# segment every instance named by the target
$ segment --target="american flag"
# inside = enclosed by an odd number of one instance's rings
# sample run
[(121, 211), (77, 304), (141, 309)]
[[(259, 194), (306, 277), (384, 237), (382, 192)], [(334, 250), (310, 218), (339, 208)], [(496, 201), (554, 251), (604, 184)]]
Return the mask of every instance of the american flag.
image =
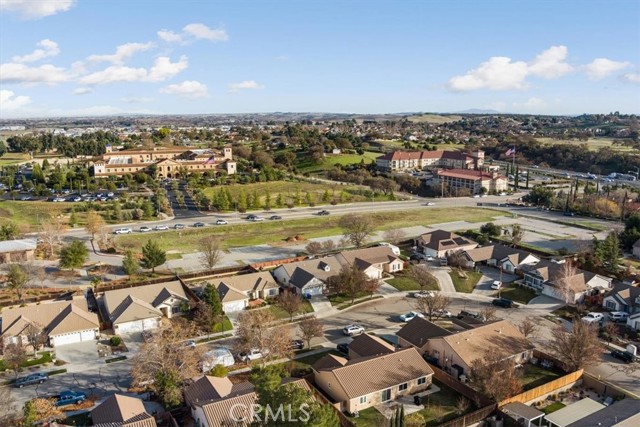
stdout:
[(505, 154), (508, 156), (510, 156), (516, 153), (516, 151), (515, 147), (508, 149)]

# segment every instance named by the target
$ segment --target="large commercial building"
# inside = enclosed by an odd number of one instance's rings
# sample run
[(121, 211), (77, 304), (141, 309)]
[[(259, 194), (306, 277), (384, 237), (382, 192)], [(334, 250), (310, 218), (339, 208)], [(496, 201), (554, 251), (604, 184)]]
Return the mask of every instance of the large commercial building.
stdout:
[(236, 174), (236, 163), (232, 158), (232, 148), (226, 147), (220, 153), (210, 149), (192, 149), (185, 147), (159, 147), (149, 150), (134, 150), (112, 151), (112, 147), (108, 146), (106, 152), (100, 159), (93, 161), (93, 172), (95, 176), (100, 177), (118, 175), (132, 174), (151, 171), (155, 167), (157, 176), (161, 178), (174, 178), (180, 176), (184, 170), (188, 173), (214, 170), (223, 171), (229, 174)]
[(434, 179), (434, 184), (440, 187), (450, 195), (457, 195), (461, 189), (468, 189), (472, 195), (482, 194), (483, 187), (487, 193), (489, 192), (501, 192), (506, 190), (508, 183), (506, 177), (496, 172), (486, 172), (474, 170), (460, 169), (454, 169), (450, 170), (438, 170)]
[(482, 169), (484, 162), (484, 151), (480, 150), (469, 154), (458, 151), (441, 151), (398, 151), (390, 152), (376, 159), (376, 165), (379, 170), (386, 172), (401, 172), (411, 170), (440, 169), (462, 169), (469, 170)]

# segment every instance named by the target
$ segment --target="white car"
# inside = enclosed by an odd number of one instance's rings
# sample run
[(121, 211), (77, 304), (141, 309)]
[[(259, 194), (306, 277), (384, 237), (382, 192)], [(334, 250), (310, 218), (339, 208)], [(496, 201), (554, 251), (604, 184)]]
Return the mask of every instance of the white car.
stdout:
[(113, 231), (114, 234), (130, 234), (132, 233), (132, 229), (130, 228), (118, 228)]
[(581, 318), (582, 321), (586, 323), (593, 323), (598, 322), (604, 319), (604, 315), (602, 313), (594, 312), (590, 312), (585, 316)]
[(502, 288), (502, 283), (503, 282), (495, 280), (497, 281), (493, 281), (493, 283), (491, 285), (491, 289), (496, 290), (498, 290)]
[(228, 223), (227, 221), (222, 219), (218, 219), (215, 224), (218, 225), (227, 225)]
[(149, 232), (153, 230), (149, 227), (147, 226), (143, 226), (141, 227), (140, 227), (139, 231), (142, 232)]
[(258, 349), (255, 348), (248, 351), (249, 352), (244, 352), (239, 354), (239, 360), (246, 363), (247, 362), (254, 360), (263, 358), (264, 356), (262, 351)]
[(170, 228), (166, 225), (158, 225), (154, 227), (155, 232), (156, 231), (162, 231), (167, 230)]
[(414, 319), (414, 318), (419, 317), (424, 318), (424, 315), (420, 313), (414, 312), (416, 311), (411, 311), (411, 312), (401, 315), (400, 316), (400, 320), (404, 322), (408, 322)]
[(348, 336), (359, 335), (363, 334), (365, 331), (364, 327), (363, 327), (359, 325), (349, 325), (343, 328), (343, 334)]
[(443, 309), (439, 310), (437, 310), (432, 314), (436, 317), (441, 318), (449, 318), (453, 317), (452, 313), (447, 310)]
[(426, 206), (433, 206), (436, 204), (433, 202), (430, 202), (426, 203)]
[(420, 292), (416, 292), (412, 295), (416, 298), (431, 298), (435, 296), (435, 293), (432, 291), (418, 291)]

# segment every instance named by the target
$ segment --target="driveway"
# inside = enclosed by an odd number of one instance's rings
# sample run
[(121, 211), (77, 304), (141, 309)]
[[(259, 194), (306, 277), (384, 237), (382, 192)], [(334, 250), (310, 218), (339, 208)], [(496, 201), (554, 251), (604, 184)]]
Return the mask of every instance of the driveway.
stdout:
[(452, 280), (449, 273), (452, 270), (448, 267), (436, 267), (428, 270), (436, 277), (441, 291), (446, 292), (455, 293), (456, 291)]
[(501, 276), (499, 269), (488, 267), (483, 266), (479, 268), (483, 275), (478, 282), (478, 283), (472, 293), (477, 294), (488, 296), (493, 296), (496, 291), (491, 289), (491, 286), (494, 281), (500, 281), (500, 280), (504, 283), (512, 282), (518, 278), (517, 276), (503, 272)]
[(55, 348), (55, 351), (57, 359), (67, 362), (64, 366), (69, 372), (84, 371), (89, 367), (105, 363), (98, 354), (96, 341), (88, 341), (79, 343), (63, 345)]

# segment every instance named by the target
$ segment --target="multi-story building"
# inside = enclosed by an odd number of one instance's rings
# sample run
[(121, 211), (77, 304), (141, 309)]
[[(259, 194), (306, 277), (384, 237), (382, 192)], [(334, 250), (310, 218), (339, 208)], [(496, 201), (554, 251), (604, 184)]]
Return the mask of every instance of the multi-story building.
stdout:
[(219, 170), (231, 174), (236, 174), (236, 163), (232, 157), (232, 148), (226, 147), (220, 152), (208, 149), (192, 149), (185, 147), (156, 147), (150, 150), (134, 150), (112, 151), (111, 146), (107, 146), (106, 152), (100, 159), (93, 161), (93, 174), (98, 177), (115, 175), (134, 174), (140, 172), (147, 172), (155, 168), (158, 178), (174, 178), (184, 173), (203, 172), (213, 170)]
[(484, 164), (484, 151), (479, 150), (470, 154), (457, 151), (398, 151), (390, 152), (376, 159), (376, 164), (378, 169), (385, 172), (400, 172), (415, 169), (419, 170), (430, 169), (481, 169)]
[(434, 185), (451, 195), (457, 195), (460, 189), (468, 189), (472, 195), (482, 194), (484, 188), (486, 192), (501, 192), (506, 190), (508, 183), (506, 177), (496, 172), (485, 172), (477, 170), (459, 169), (454, 169), (450, 170), (438, 170), (434, 179)]

